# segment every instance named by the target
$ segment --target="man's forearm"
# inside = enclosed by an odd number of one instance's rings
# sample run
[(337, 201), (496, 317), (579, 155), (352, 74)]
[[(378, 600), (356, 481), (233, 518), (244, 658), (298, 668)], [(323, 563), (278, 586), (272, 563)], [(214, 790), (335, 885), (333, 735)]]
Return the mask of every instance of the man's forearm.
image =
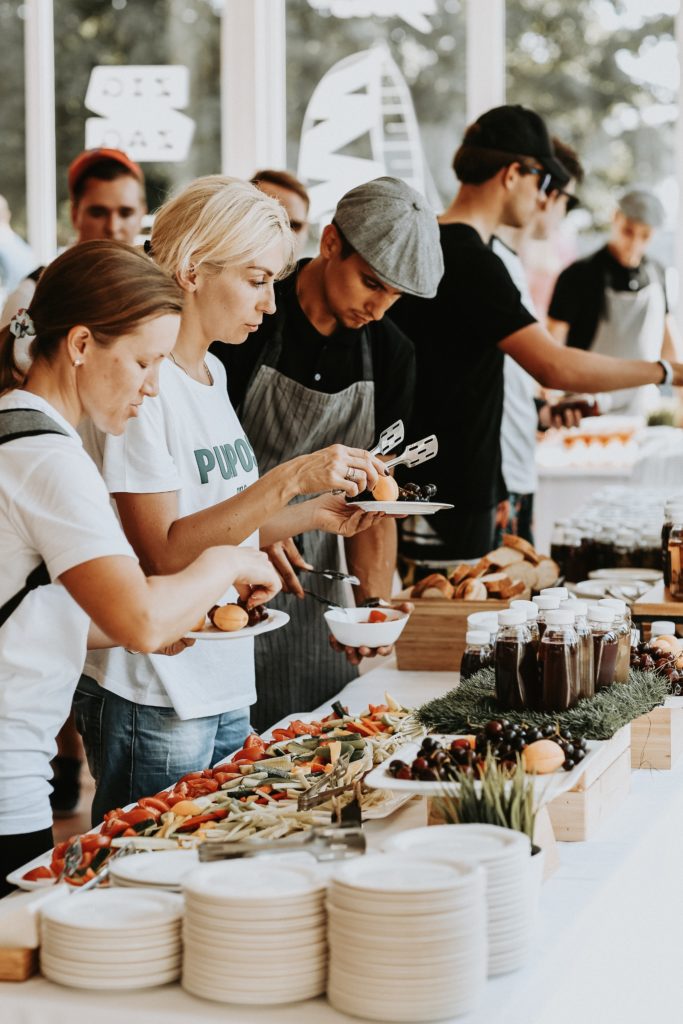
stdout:
[(362, 583), (355, 590), (358, 603), (369, 597), (390, 598), (397, 553), (397, 533), (396, 522), (392, 519), (386, 518), (374, 526), (345, 540), (345, 545), (349, 572), (357, 576)]

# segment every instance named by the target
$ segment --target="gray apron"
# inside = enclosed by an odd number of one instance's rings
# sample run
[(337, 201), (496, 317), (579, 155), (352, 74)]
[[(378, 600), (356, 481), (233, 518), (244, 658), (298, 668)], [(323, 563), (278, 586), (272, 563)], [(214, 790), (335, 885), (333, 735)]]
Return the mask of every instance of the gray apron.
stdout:
[[(651, 282), (637, 291), (616, 291), (608, 287), (605, 290), (605, 312), (599, 323), (591, 348), (593, 352), (628, 359), (637, 359), (655, 361), (660, 358), (665, 326), (666, 309), (664, 293), (660, 283), (651, 273)], [(660, 393), (654, 384), (641, 387), (611, 392), (612, 404), (610, 411), (621, 414), (636, 415), (646, 415), (657, 403)]]
[[(240, 411), (240, 420), (255, 451), (261, 474), (298, 455), (309, 454), (335, 443), (366, 449), (372, 445), (375, 433), (373, 368), (369, 335), (363, 328), (361, 339), (363, 379), (336, 394), (325, 394), (308, 388), (277, 371), (286, 323), (284, 315), (276, 332), (263, 351), (262, 361), (249, 383)], [(303, 600), (283, 593), (269, 603), (291, 615), (287, 627), (256, 639), (255, 648), (257, 703), (251, 710), (252, 725), (261, 731), (291, 713), (312, 710), (338, 693), (359, 671), (341, 654), (331, 650), (322, 606), (308, 597)], [(338, 536), (314, 530), (294, 539), (305, 560), (317, 568), (342, 568), (342, 551)], [(344, 585), (309, 575), (303, 584), (333, 602), (348, 605), (348, 591)]]

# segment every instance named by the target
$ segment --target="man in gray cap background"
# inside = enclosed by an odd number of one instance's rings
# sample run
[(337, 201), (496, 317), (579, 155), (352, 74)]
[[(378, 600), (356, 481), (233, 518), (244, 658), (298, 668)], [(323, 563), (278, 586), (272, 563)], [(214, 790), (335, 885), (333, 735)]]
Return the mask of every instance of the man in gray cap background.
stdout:
[[(675, 322), (669, 311), (664, 268), (646, 254), (656, 231), (664, 224), (665, 214), (662, 204), (651, 192), (633, 189), (622, 197), (614, 214), (610, 235), (606, 245), (594, 253), (569, 265), (558, 278), (549, 309), (548, 327), (554, 336), (571, 347), (627, 358), (677, 360), (680, 346)], [(601, 397), (601, 408), (626, 413), (646, 413), (658, 399), (655, 387), (618, 391), (609, 396), (609, 405)]]
[[(261, 474), (281, 462), (337, 442), (369, 450), (381, 431), (400, 418), (408, 425), (412, 410), (415, 381), (415, 356), (412, 342), (384, 315), (403, 294), (431, 299), (444, 271), (436, 216), (420, 194), (398, 179), (382, 177), (356, 187), (340, 200), (331, 223), (322, 232), (319, 254), (311, 260), (301, 260), (291, 275), (275, 286), (276, 310), (242, 346), (218, 346), (215, 354), (225, 363), (230, 395), (257, 457)], [(312, 710), (337, 692), (357, 673), (357, 662), (371, 651), (347, 649), (347, 659), (329, 648), (326, 627), (319, 605), (305, 596), (291, 566), (340, 569), (341, 555), (337, 537), (316, 532), (297, 539), (300, 557), (292, 545), (269, 552), (290, 590), (275, 602), (292, 617), (288, 628), (262, 637), (256, 647), (257, 704), (252, 710), (252, 725), (266, 727), (293, 710)], [(355, 598), (389, 597), (397, 550), (396, 523), (388, 518), (361, 535), (346, 541), (347, 569), (361, 580)], [(350, 603), (341, 584), (310, 576), (305, 585), (333, 603)]]

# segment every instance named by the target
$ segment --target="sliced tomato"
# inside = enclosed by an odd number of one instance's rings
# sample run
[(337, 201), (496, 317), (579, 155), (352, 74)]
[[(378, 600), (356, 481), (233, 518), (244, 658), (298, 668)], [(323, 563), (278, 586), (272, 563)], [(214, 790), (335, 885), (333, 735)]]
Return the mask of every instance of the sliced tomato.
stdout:
[(53, 879), (57, 876), (53, 872), (49, 866), (42, 865), (28, 871), (22, 876), (22, 880), (29, 881), (35, 881), (45, 879)]
[(109, 836), (113, 838), (123, 835), (129, 830), (128, 822), (119, 818), (109, 818), (103, 825), (101, 829), (101, 834)]
[(203, 777), (203, 771), (195, 771), (184, 774), (178, 782), (180, 783), (189, 782), (189, 781), (199, 779)]
[(272, 736), (274, 741), (279, 741), (296, 738), (294, 732), (290, 729), (274, 729), (272, 732)]
[(221, 808), (214, 811), (192, 817), (185, 822), (176, 830), (179, 832), (189, 832), (193, 831), (197, 828), (206, 823), (220, 820), (227, 817), (228, 812), (227, 808)]
[(144, 807), (137, 805), (129, 811), (123, 812), (120, 817), (124, 821), (131, 827), (141, 822), (149, 820), (153, 818), (159, 818), (160, 811), (154, 811), (150, 808)]
[(257, 746), (264, 748), (266, 744), (264, 740), (256, 733), (250, 733), (247, 737), (242, 747), (246, 750), (252, 747)]
[(310, 727), (311, 723), (305, 723), (299, 720), (295, 720), (289, 723), (289, 729), (294, 732), (294, 736), (303, 735), (310, 735), (311, 731)]
[(374, 623), (385, 622), (387, 619), (387, 615), (384, 613), (374, 608), (369, 614), (368, 623)]
[(345, 727), (348, 731), (353, 732), (366, 737), (375, 734), (375, 730), (369, 725), (369, 720), (364, 720), (363, 723), (355, 722), (346, 722)]
[(164, 813), (170, 810), (170, 805), (167, 798), (165, 799), (158, 797), (145, 797), (138, 800), (138, 806), (158, 811), (159, 814)]
[(389, 709), (387, 705), (383, 704), (379, 705), (375, 705), (369, 704), (370, 715), (382, 714), (388, 712)]
[(111, 846), (111, 836), (106, 834), (97, 833), (95, 834), (88, 834), (81, 836), (81, 845), (83, 852), (92, 853), (99, 849)]

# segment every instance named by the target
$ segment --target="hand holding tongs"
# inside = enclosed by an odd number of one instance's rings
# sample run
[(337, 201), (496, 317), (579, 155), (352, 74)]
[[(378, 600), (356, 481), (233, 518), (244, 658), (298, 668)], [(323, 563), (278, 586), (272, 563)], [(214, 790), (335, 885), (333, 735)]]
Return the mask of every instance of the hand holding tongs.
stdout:
[(301, 839), (287, 840), (281, 839), (271, 840), (232, 842), (219, 837), (207, 836), (205, 840), (198, 848), (199, 861), (204, 862), (253, 856), (263, 852), (269, 853), (290, 852), (294, 851), (309, 853), (319, 861), (331, 861), (348, 859), (365, 853), (366, 845), (366, 837), (361, 828), (332, 825), (313, 828)]

